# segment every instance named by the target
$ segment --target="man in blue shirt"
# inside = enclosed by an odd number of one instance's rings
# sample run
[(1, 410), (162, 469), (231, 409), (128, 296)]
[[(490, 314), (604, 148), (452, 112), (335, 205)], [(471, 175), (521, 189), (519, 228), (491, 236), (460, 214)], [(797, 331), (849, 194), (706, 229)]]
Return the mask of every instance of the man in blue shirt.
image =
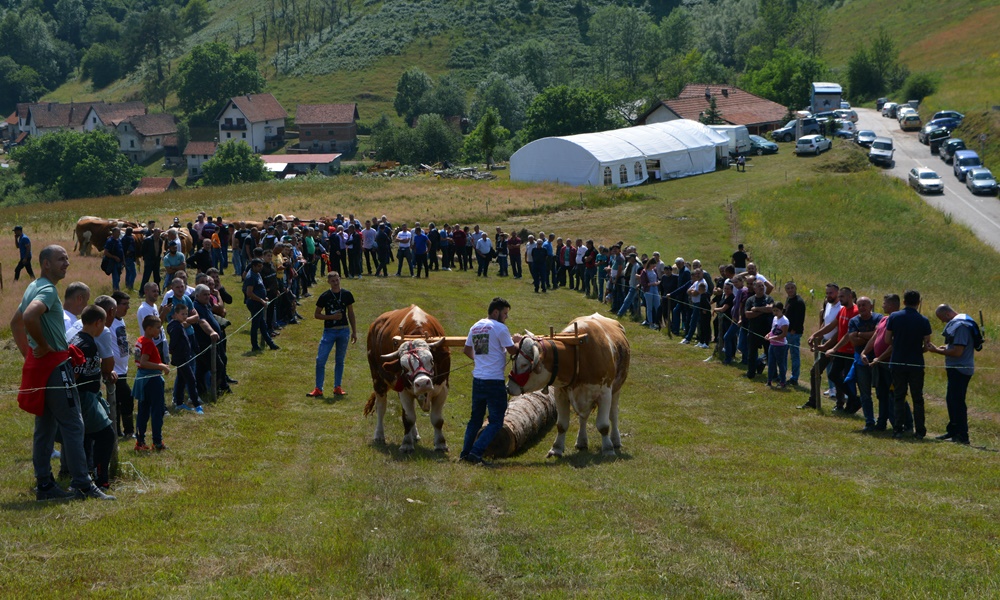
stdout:
[(19, 251), (19, 261), (15, 268), (14, 276), (14, 280), (17, 281), (22, 269), (26, 271), (33, 281), (35, 278), (31, 264), (31, 241), (23, 232), (22, 226), (16, 226), (13, 230), (16, 245)]
[(973, 333), (976, 326), (974, 320), (966, 314), (959, 314), (946, 304), (942, 304), (936, 310), (934, 315), (946, 325), (944, 330), (945, 346), (927, 345), (927, 351), (945, 356), (945, 363), (947, 374), (947, 383), (946, 401), (949, 417), (946, 433), (936, 438), (940, 440), (950, 439), (957, 443), (969, 445), (969, 441), (966, 396), (969, 383), (974, 372), (975, 343)]
[(422, 267), (424, 271), (424, 278), (429, 278), (429, 257), (430, 239), (428, 235), (424, 233), (421, 227), (417, 226), (414, 230), (412, 240), (412, 246), (416, 271), (415, 277), (419, 279)]
[(120, 229), (115, 227), (105, 243), (104, 252), (104, 257), (111, 260), (111, 274), (114, 291), (119, 291), (121, 275), (125, 260), (123, 248), (120, 239)]
[[(904, 293), (903, 302), (904, 306), (903, 310), (892, 313), (888, 318), (885, 335), (887, 344), (891, 345), (892, 351), (890, 360), (897, 415), (906, 414), (909, 408), (906, 399), (907, 388), (909, 388), (913, 404), (912, 408), (914, 428), (913, 436), (921, 440), (926, 434), (923, 394), (924, 372), (924, 361), (923, 354), (930, 343), (931, 327), (928, 319), (917, 311), (920, 301), (920, 292), (913, 290), (909, 290)], [(905, 433), (901, 419), (894, 426), (894, 438), (902, 438)]]
[(243, 288), (245, 295), (245, 303), (252, 317), (251, 330), (251, 350), (258, 353), (261, 349), (258, 340), (258, 331), (262, 342), (274, 351), (280, 348), (271, 340), (266, 320), (265, 309), (268, 304), (267, 293), (261, 273), (265, 262), (259, 258), (254, 258), (251, 262), (251, 268), (244, 279)]

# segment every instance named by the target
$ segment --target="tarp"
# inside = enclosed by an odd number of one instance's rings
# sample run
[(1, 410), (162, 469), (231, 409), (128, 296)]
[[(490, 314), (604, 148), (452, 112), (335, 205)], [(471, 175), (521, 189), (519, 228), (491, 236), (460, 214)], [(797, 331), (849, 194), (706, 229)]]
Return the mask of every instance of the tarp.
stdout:
[(533, 182), (550, 181), (576, 185), (585, 185), (625, 187), (640, 184), (652, 176), (647, 170), (647, 161), (659, 161), (661, 179), (681, 177), (714, 171), (718, 146), (726, 147), (729, 139), (698, 122), (681, 119), (667, 122), (580, 135), (544, 138), (525, 145), (512, 156), (510, 162), (511, 180)]

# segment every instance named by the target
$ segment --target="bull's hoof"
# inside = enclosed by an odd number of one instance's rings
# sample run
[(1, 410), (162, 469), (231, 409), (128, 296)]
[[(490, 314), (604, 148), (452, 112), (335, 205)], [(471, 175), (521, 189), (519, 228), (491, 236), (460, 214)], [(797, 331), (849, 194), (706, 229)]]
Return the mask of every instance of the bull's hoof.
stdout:
[(384, 445), (386, 444), (385, 439), (384, 437), (374, 437), (373, 439), (373, 443), (376, 444), (380, 445)]
[(586, 445), (577, 444), (575, 447), (578, 451), (586, 451), (588, 450), (588, 446)]
[(445, 444), (441, 445), (439, 445), (435, 446), (435, 451), (438, 452), (445, 453), (449, 452), (449, 447)]
[(399, 448), (400, 452), (404, 453), (405, 454), (412, 454), (414, 451), (414, 447), (411, 445), (404, 445)]
[(548, 452), (547, 457), (548, 458), (554, 457), (558, 458), (562, 458), (563, 454), (563, 452), (554, 448)]
[(617, 452), (613, 449), (609, 450), (606, 450), (602, 452), (603, 456), (611, 458), (612, 457), (617, 457)]

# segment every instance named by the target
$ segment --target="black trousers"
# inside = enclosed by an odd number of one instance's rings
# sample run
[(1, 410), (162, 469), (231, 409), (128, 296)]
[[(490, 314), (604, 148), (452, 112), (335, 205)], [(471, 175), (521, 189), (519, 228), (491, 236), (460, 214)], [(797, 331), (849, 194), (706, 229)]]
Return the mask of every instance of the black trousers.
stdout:
[(142, 290), (147, 282), (152, 280), (159, 286), (161, 282), (160, 273), (160, 258), (158, 257), (154, 259), (145, 258), (143, 261), (143, 275), (139, 289)]
[(363, 249), (365, 260), (366, 269), (368, 275), (372, 275), (372, 262), (374, 261), (377, 270), (379, 262), (377, 254), (377, 250), (375, 247)]
[(414, 253), (414, 262), (416, 270), (416, 277), (419, 278), (421, 273), (421, 269), (423, 269), (425, 278), (429, 277), (428, 253)]
[(31, 264), (31, 257), (23, 259), (18, 262), (15, 268), (14, 279), (16, 282), (19, 278), (21, 271), (24, 269), (33, 280), (35, 277)]
[(521, 256), (518, 252), (517, 254), (510, 254), (510, 259), (511, 271), (514, 278), (522, 278), (522, 267)]
[(429, 253), (428, 260), (428, 264), (433, 270), (438, 271), (439, 269), (439, 261), (438, 257), (439, 247), (432, 245)]
[[(914, 431), (915, 435), (922, 436), (926, 434), (923, 392), (924, 376), (924, 367), (899, 366), (893, 365), (891, 369), (895, 401), (895, 415), (904, 414), (910, 409), (906, 400), (907, 388), (912, 398), (912, 408)], [(903, 424), (898, 422), (893, 425), (896, 432), (903, 432)]]
[(116, 381), (115, 392), (115, 397), (117, 409), (117, 415), (119, 422), (116, 426), (125, 436), (131, 436), (134, 431), (134, 400), (132, 395), (131, 388), (128, 383), (126, 377), (122, 376)]

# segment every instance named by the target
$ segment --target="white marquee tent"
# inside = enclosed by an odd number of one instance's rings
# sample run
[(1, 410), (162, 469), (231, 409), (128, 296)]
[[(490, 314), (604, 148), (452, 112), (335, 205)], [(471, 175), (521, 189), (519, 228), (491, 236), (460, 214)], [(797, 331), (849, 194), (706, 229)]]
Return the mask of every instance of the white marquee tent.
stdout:
[(543, 138), (523, 146), (510, 158), (511, 180), (533, 182), (550, 181), (576, 185), (612, 186), (623, 187), (637, 185), (651, 177), (657, 179), (671, 179), (715, 171), (717, 156), (725, 156), (729, 139), (700, 123), (689, 120), (674, 120), (667, 122), (572, 136)]

